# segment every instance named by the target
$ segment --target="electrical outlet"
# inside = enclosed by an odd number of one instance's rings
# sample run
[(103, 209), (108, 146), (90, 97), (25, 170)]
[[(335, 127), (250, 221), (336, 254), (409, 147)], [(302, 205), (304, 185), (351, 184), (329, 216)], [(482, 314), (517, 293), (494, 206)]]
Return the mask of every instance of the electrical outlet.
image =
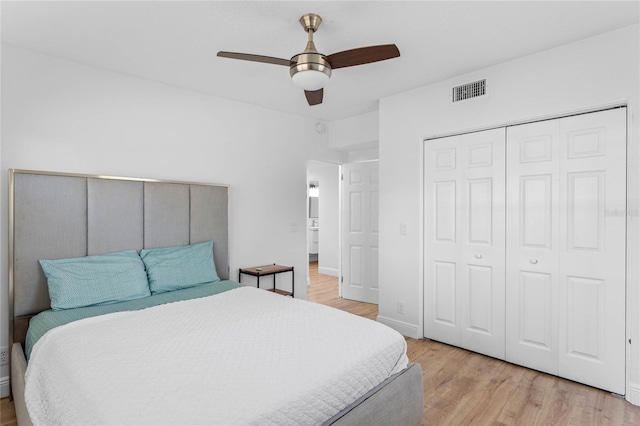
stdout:
[(0, 365), (4, 365), (8, 364), (9, 360), (9, 356), (8, 347), (4, 347), (0, 348)]
[(402, 302), (398, 302), (397, 305), (397, 313), (402, 314), (404, 314), (404, 303)]

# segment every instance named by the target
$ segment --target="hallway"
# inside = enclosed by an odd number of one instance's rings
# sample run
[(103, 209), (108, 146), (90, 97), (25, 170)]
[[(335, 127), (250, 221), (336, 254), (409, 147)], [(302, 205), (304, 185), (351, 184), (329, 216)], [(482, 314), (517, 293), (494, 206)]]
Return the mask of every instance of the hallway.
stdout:
[(346, 299), (340, 298), (338, 288), (338, 277), (318, 273), (318, 262), (309, 262), (309, 270), (310, 284), (307, 289), (307, 300), (318, 303), (323, 304), (374, 320), (375, 320), (378, 314), (378, 305), (368, 303), (358, 302)]

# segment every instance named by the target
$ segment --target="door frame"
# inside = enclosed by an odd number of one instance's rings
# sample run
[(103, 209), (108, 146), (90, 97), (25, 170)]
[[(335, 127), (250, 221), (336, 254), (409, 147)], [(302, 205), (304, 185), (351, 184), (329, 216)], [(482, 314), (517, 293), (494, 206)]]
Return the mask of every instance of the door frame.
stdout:
[(565, 113), (545, 115), (483, 127), (462, 129), (458, 132), (450, 132), (425, 136), (420, 139), (420, 156), (421, 168), (419, 188), (419, 218), (419, 253), (420, 257), (419, 268), (419, 302), (418, 310), (419, 314), (418, 329), (419, 338), (425, 338), (424, 327), (425, 299), (424, 287), (425, 283), (424, 266), (425, 243), (426, 239), (424, 223), (425, 218), (424, 203), (424, 180), (425, 176), (424, 149), (425, 144), (435, 139), (487, 130), (562, 118), (619, 108), (627, 108), (626, 137), (626, 148), (627, 152), (625, 170), (627, 184), (626, 193), (627, 204), (626, 219), (626, 238), (625, 249), (626, 253), (625, 272), (626, 279), (625, 286), (625, 342), (626, 346), (625, 355), (625, 399), (635, 405), (640, 405), (640, 383), (632, 383), (631, 379), (632, 339), (631, 331), (639, 331), (640, 325), (634, 330), (632, 322), (632, 308), (630, 304), (634, 293), (640, 293), (640, 281), (634, 286), (629, 284), (636, 280), (640, 280), (639, 273), (633, 274), (631, 269), (633, 262), (632, 255), (638, 255), (639, 249), (634, 252), (629, 248), (633, 245), (640, 246), (640, 241), (638, 237), (632, 234), (634, 227), (630, 226), (640, 216), (640, 212), (628, 206), (629, 195), (640, 190), (629, 178), (629, 165), (640, 167), (640, 165), (630, 150), (630, 136), (633, 135), (632, 128), (634, 113), (628, 101), (624, 100), (565, 112)]

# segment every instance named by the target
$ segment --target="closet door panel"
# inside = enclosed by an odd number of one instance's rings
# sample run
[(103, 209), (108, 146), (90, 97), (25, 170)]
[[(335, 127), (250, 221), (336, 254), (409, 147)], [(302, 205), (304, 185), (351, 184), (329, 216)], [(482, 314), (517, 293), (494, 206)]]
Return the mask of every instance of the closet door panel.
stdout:
[(459, 165), (460, 137), (454, 136), (425, 143), (425, 174), (424, 199), (425, 229), (425, 251), (424, 268), (425, 308), (424, 331), (426, 337), (460, 347), (460, 324), (458, 306), (459, 289), (458, 278), (458, 241), (460, 237), (458, 207), (461, 203), (459, 187)]
[(480, 178), (478, 179), (469, 179), (467, 182), (467, 188), (469, 211), (468, 234), (468, 242), (472, 244), (491, 245), (492, 241), (493, 209), (493, 182), (491, 178)]
[(519, 198), (518, 202), (519, 216), (519, 239), (521, 248), (544, 249), (551, 249), (552, 231), (552, 223), (551, 219), (552, 213), (552, 174), (540, 174), (538, 175), (527, 175), (519, 177)]
[(559, 214), (557, 207), (559, 194), (557, 171), (559, 161), (558, 132), (559, 126), (557, 121), (546, 121), (519, 126), (509, 127), (507, 131), (507, 168), (506, 307), (506, 360), (552, 374), (558, 374), (558, 282), (557, 264), (559, 252), (558, 241), (559, 224), (558, 220)]
[(548, 352), (552, 351), (553, 343), (552, 338), (553, 338), (551, 318), (552, 295), (553, 293), (551, 275), (546, 273), (528, 272), (520, 272), (518, 307), (520, 311), (518, 337), (523, 344)]
[(457, 242), (459, 237), (457, 208), (460, 203), (460, 195), (458, 178), (459, 158), (459, 135), (425, 143), (425, 179), (424, 194), (425, 234), (424, 284), (425, 292), (425, 315), (424, 334), (429, 338), (460, 347), (460, 323), (457, 303), (458, 295), (458, 255)]
[(600, 170), (576, 172), (567, 173), (567, 251), (587, 251), (602, 252), (604, 248), (604, 212), (602, 207), (606, 205), (604, 192), (605, 184), (605, 172)]
[(606, 313), (605, 308), (606, 301), (604, 300), (605, 284), (604, 280), (568, 276), (566, 282), (567, 299), (568, 303), (566, 307), (567, 316), (566, 323), (567, 331), (566, 351), (569, 356), (594, 360), (602, 358), (601, 344), (603, 343), (605, 330), (603, 318)]
[(444, 181), (434, 182), (434, 193), (435, 197), (434, 202), (434, 232), (436, 241), (446, 243), (455, 243), (456, 237), (456, 207), (457, 203), (456, 199), (457, 195), (455, 180), (446, 180)]
[(622, 108), (560, 119), (561, 150), (566, 154), (560, 169), (561, 193), (561, 241), (562, 251), (559, 264), (560, 294), (559, 326), (561, 330), (559, 367), (561, 376), (620, 394), (625, 394), (625, 304), (626, 214), (626, 109)]
[(434, 261), (433, 265), (434, 277), (433, 275), (434, 289), (434, 322), (438, 323), (446, 327), (457, 327), (456, 310), (456, 263)]
[(497, 358), (504, 359), (505, 355), (504, 337), (505, 323), (504, 287), (505, 243), (505, 130), (504, 128), (462, 135), (460, 141), (460, 157), (463, 167), (460, 174), (462, 203), (458, 210), (460, 218), (459, 227), (462, 238), (458, 243), (459, 253), (459, 270), (461, 289), (458, 303), (461, 325), (461, 346), (465, 348)]
[(426, 337), (459, 346), (495, 357), (504, 359), (504, 128), (444, 138), (425, 143), (425, 207), (425, 314), (424, 327)]
[(467, 288), (465, 292), (469, 295), (466, 306), (464, 311), (468, 312), (468, 329), (481, 334), (489, 335), (493, 332), (492, 319), (493, 312), (492, 293), (492, 286), (493, 278), (492, 267), (484, 266), (469, 265), (467, 268), (468, 275), (466, 280)]
[(626, 161), (626, 108), (606, 111), (510, 127), (507, 131), (507, 216), (506, 359), (512, 362), (621, 394), (625, 393), (625, 357)]

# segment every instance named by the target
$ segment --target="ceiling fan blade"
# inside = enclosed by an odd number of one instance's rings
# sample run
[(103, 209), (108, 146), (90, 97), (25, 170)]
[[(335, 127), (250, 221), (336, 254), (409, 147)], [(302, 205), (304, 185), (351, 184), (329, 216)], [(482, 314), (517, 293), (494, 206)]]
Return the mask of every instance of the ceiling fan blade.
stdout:
[(305, 89), (305, 95), (309, 105), (311, 106), (321, 104), (323, 100), (323, 90), (321, 87), (321, 89), (314, 91), (306, 91)]
[(249, 61), (267, 63), (279, 65), (290, 66), (290, 60), (267, 56), (258, 55), (233, 52), (219, 51), (217, 54), (218, 57), (222, 57)]
[(386, 45), (381, 45), (371, 46), (353, 49), (335, 53), (325, 57), (330, 62), (332, 70), (333, 69), (348, 67), (376, 62), (394, 58), (400, 56), (399, 50), (395, 44), (388, 44)]

